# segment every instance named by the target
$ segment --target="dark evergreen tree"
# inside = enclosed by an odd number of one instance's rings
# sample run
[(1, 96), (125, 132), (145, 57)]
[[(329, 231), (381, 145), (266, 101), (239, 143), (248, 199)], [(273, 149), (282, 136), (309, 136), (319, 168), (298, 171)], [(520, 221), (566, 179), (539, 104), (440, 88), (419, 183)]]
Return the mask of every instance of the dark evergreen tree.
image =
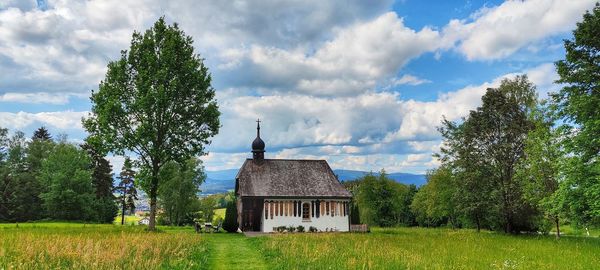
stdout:
[(137, 200), (137, 190), (135, 186), (135, 172), (132, 168), (132, 163), (130, 159), (126, 158), (122, 169), (118, 177), (120, 181), (116, 189), (119, 195), (117, 199), (121, 207), (121, 225), (125, 224), (124, 223), (124, 219), (127, 209), (130, 213), (134, 213), (135, 209), (135, 200)]
[(235, 199), (232, 201), (228, 202), (225, 215), (225, 218), (223, 222), (223, 229), (231, 233), (237, 232), (239, 226), (237, 218), (237, 208)]
[(13, 176), (11, 178), (11, 172), (10, 165), (8, 161), (10, 158), (10, 150), (9, 143), (8, 130), (4, 128), (0, 128), (0, 220), (5, 222), (13, 220), (12, 213), (12, 209), (14, 202), (15, 191), (14, 188), (15, 185)]
[(43, 126), (42, 126), (35, 131), (32, 137), (32, 140), (39, 140), (48, 141), (52, 139), (52, 137), (47, 129)]
[(90, 157), (92, 172), (92, 185), (94, 189), (96, 197), (94, 204), (94, 208), (96, 209), (97, 217), (97, 222), (108, 223), (112, 223), (117, 215), (118, 214), (118, 210), (113, 193), (114, 187), (112, 175), (112, 167), (107, 159), (89, 144), (85, 144), (81, 146), (87, 152)]
[(21, 132), (16, 132), (9, 142), (9, 151), (8, 162), (10, 175), (8, 176), (12, 185), (13, 194), (10, 207), (12, 214), (12, 220), (17, 222), (36, 220), (41, 218), (42, 210), (42, 202), (40, 198), (41, 189), (41, 185), (38, 180), (29, 168), (27, 156), (27, 145), (25, 134)]
[(360, 221), (360, 213), (359, 208), (356, 202), (354, 200), (351, 204), (350, 216), (351, 218), (351, 224), (361, 224)]

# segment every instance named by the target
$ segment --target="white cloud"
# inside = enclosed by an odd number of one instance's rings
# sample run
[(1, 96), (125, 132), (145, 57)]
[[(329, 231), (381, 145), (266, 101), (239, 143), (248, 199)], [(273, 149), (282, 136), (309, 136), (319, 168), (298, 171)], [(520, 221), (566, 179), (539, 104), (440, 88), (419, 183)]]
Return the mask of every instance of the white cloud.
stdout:
[[(276, 46), (282, 48), (293, 46), (307, 46), (330, 37), (332, 29), (345, 26), (360, 20), (372, 18), (390, 6), (392, 1), (386, 0), (365, 2), (361, 1), (293, 1), (285, 3), (278, 1), (239, 1), (233, 2), (197, 1), (121, 0), (87, 1), (61, 0), (49, 1), (47, 10), (35, 9), (35, 1), (11, 1), (1, 4), (0, 12), (0, 73), (5, 75), (0, 83), (0, 89), (11, 89), (18, 92), (86, 92), (96, 87), (104, 75), (108, 61), (118, 59), (120, 50), (127, 49), (134, 30), (141, 31), (151, 26), (154, 21), (165, 13), (168, 21), (176, 20), (186, 32), (195, 38), (195, 45), (202, 56), (225, 55), (226, 50), (243, 48), (246, 44)], [(209, 65), (219, 66), (228, 65), (216, 57), (206, 57)]]
[(30, 103), (33, 104), (46, 104), (63, 105), (68, 103), (71, 96), (81, 97), (81, 94), (54, 93), (41, 92), (31, 93), (24, 93), (10, 92), (5, 94), (0, 93), (0, 102)]
[(420, 85), (426, 83), (430, 83), (431, 81), (430, 80), (422, 79), (412, 75), (406, 74), (401, 77), (392, 79), (392, 85), (396, 86), (399, 85)]
[(50, 112), (30, 113), (21, 111), (16, 113), (4, 112), (0, 112), (0, 126), (11, 129), (21, 129), (33, 125), (43, 125), (53, 127), (62, 130), (82, 130), (81, 120), (83, 116), (87, 116), (88, 112), (65, 111), (55, 112)]
[[(257, 46), (238, 51), (228, 51), (226, 56), (235, 55), (235, 63), (223, 67), (242, 76), (233, 79), (233, 84), (258, 87), (264, 90), (268, 93), (294, 91), (294, 93), (324, 96), (354, 95), (371, 91), (380, 81), (393, 76), (412, 59), (424, 53), (441, 49), (439, 32), (426, 27), (419, 31), (415, 31), (405, 26), (402, 19), (392, 12), (388, 12), (370, 21), (357, 23), (349, 27), (338, 30), (333, 39), (325, 43), (312, 53), (304, 47), (287, 50), (273, 47)], [(404, 77), (400, 82), (417, 84), (425, 82), (413, 77)], [(232, 70), (231, 66), (238, 67)], [(245, 56), (240, 60), (240, 55)]]
[(509, 56), (521, 48), (551, 36), (566, 32), (573, 29), (577, 21), (581, 20), (583, 13), (593, 7), (596, 0), (540, 0), (518, 1), (507, 1), (496, 7), (484, 7), (472, 15), (472, 20), (461, 20), (455, 19), (450, 21), (443, 31), (446, 42), (451, 43), (457, 42), (457, 50), (463, 54), (470, 60), (500, 59)]

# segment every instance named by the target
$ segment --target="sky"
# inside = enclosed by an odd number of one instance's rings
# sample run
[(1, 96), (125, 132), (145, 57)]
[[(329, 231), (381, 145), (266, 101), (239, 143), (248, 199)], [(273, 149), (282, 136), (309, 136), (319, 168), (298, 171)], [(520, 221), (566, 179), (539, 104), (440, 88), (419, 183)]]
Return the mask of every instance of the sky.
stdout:
[[(372, 0), (343, 0), (339, 1), (307, 0), (278, 1), (274, 0), (232, 1), (182, 0), (0, 0), (0, 127), (24, 131), (29, 137), (39, 126), (46, 126), (52, 134), (66, 134), (72, 142), (82, 142), (86, 135), (80, 119), (87, 116), (91, 107), (89, 96), (105, 76), (107, 63), (118, 59), (121, 50), (128, 49), (133, 32), (148, 29), (162, 15), (170, 23), (177, 22), (187, 35), (193, 36), (196, 52), (203, 58), (211, 73), (221, 114), (221, 129), (206, 149), (209, 155), (202, 157), (206, 170), (237, 169), (250, 154), (250, 147), (256, 133), (256, 119), (261, 118), (261, 136), (266, 144), (265, 158), (326, 159), (334, 169), (421, 173), (440, 165), (431, 155), (439, 151), (441, 136), (436, 130), (444, 117), (456, 122), (478, 106), (486, 88), (498, 86), (502, 79), (525, 73), (536, 85), (541, 99), (561, 87), (552, 83), (558, 78), (553, 63), (564, 58), (563, 40), (571, 38), (571, 33), (584, 13), (595, 5), (595, 0), (464, 1)], [(124, 157), (108, 156), (116, 172), (120, 170)]]

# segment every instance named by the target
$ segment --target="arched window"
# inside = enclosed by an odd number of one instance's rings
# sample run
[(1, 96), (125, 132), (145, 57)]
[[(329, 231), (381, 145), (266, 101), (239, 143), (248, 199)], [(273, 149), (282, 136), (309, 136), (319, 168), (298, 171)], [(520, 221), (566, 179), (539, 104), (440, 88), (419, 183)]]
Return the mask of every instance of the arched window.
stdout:
[(307, 202), (302, 204), (302, 216), (303, 220), (310, 220), (310, 203)]
[(296, 217), (297, 215), (297, 201), (293, 201), (293, 216)]
[(268, 219), (269, 213), (269, 204), (266, 200), (264, 203), (264, 209), (265, 219)]
[(281, 201), (278, 202), (279, 210), (279, 216), (283, 216), (283, 202)]
[(269, 204), (270, 206), (270, 218), (273, 219), (274, 215), (274, 211), (275, 207), (274, 206), (274, 202), (272, 201), (271, 200)]

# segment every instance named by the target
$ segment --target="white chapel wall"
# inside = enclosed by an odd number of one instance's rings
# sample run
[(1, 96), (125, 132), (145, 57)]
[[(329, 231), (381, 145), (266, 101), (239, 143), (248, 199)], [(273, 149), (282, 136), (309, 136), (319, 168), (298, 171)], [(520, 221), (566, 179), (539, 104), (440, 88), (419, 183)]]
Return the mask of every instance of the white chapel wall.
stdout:
[[(265, 212), (266, 210), (263, 206), (263, 211), (261, 214), (262, 232), (273, 232), (273, 227), (286, 226), (295, 226), (293, 227), (303, 226), (307, 232), (310, 226), (316, 227), (319, 231), (339, 231), (344, 232), (349, 231), (349, 214), (343, 215), (343, 205), (341, 202), (349, 202), (349, 200), (326, 200), (331, 201), (340, 202), (337, 206), (338, 214), (334, 216), (328, 215), (325, 213), (320, 213), (319, 217), (313, 216), (313, 210), (311, 206), (310, 211), (310, 220), (303, 220), (301, 213), (296, 216), (293, 215), (293, 210), (287, 216), (283, 215), (273, 215), (273, 219), (270, 214), (265, 220)], [(311, 203), (312, 199), (301, 199), (296, 201), (300, 201), (303, 203)], [(280, 202), (278, 201), (288, 202), (291, 200), (275, 200), (267, 199), (267, 201)]]

